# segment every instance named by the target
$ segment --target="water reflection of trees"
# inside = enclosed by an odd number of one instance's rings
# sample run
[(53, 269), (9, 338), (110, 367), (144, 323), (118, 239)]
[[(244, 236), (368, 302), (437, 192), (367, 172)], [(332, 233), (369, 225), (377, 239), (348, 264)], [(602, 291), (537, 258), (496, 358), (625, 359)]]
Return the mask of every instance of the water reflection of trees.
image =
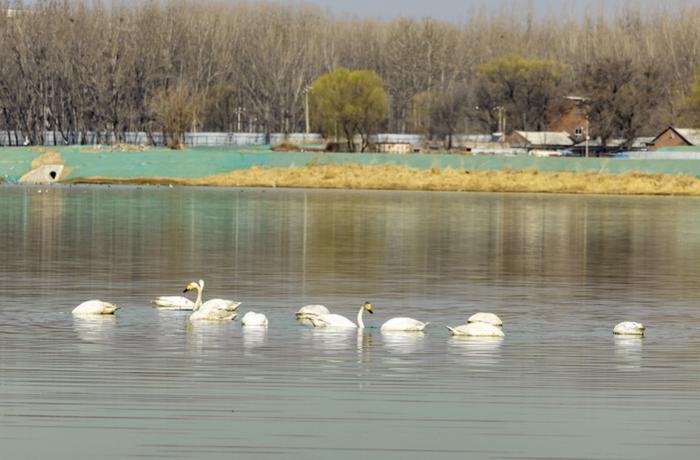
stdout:
[(429, 292), (447, 285), (494, 283), (517, 285), (525, 282), (545, 285), (606, 283), (611, 284), (644, 281), (650, 292), (661, 285), (676, 284), (679, 298), (693, 293), (698, 271), (694, 256), (700, 248), (699, 216), (692, 199), (393, 192), (298, 191), (163, 189), (54, 188), (47, 194), (37, 194), (35, 189), (16, 190), (0, 227), (8, 238), (9, 265), (15, 252), (32, 263), (23, 269), (46, 275), (41, 278), (58, 284), (80, 271), (91, 282), (113, 290), (126, 282), (148, 280), (154, 276), (178, 289), (185, 278), (207, 278), (210, 296), (239, 294), (268, 296), (298, 294), (315, 298), (331, 295), (357, 297), (359, 303), (372, 293), (401, 296), (408, 290)]

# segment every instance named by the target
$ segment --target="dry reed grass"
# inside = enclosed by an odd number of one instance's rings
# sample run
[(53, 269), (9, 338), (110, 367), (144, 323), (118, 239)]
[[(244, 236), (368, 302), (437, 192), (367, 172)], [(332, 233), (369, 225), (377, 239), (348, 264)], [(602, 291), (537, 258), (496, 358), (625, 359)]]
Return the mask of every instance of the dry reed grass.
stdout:
[(54, 150), (47, 149), (45, 150), (37, 150), (31, 149), (35, 151), (42, 153), (32, 161), (31, 166), (32, 169), (36, 169), (44, 165), (59, 164), (65, 164), (65, 160), (61, 157), (60, 153)]
[(423, 170), (394, 166), (330, 165), (309, 165), (304, 167), (286, 168), (272, 168), (254, 167), (199, 179), (181, 179), (153, 178), (122, 180), (95, 178), (78, 180), (84, 183), (120, 183), (194, 185), (203, 186), (260, 187), (352, 189), (448, 191), (546, 193), (642, 195), (675, 195), (700, 196), (700, 179), (691, 176), (654, 174), (632, 172), (621, 174), (594, 173), (546, 172), (534, 170), (518, 171), (514, 170), (494, 171), (439, 169)]
[(286, 139), (278, 144), (272, 147), (271, 150), (277, 152), (293, 152), (301, 150), (299, 146), (293, 143)]

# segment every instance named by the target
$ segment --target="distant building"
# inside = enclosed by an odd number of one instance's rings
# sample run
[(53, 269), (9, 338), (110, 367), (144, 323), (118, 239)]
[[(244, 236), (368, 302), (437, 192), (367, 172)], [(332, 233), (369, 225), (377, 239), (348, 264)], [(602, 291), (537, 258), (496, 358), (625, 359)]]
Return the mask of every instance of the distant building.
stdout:
[(555, 151), (569, 148), (574, 146), (574, 142), (567, 132), (551, 132), (549, 131), (543, 132), (519, 131), (515, 131), (506, 137), (506, 141), (512, 148), (525, 148), (529, 150), (542, 150)]
[[(606, 145), (603, 144), (600, 138), (590, 139), (588, 142), (588, 152), (589, 156), (605, 156), (618, 153), (624, 151), (644, 151), (649, 150), (654, 137), (638, 137), (628, 143), (623, 139), (611, 139), (607, 141)], [(572, 149), (573, 153), (579, 156), (584, 156), (586, 152), (586, 140), (577, 143)]]
[(374, 144), (377, 151), (381, 153), (386, 153), (403, 154), (412, 153), (414, 149), (413, 148), (412, 144), (408, 143), (396, 142), (382, 142)]
[(671, 127), (666, 128), (666, 129), (653, 139), (652, 144), (652, 150), (668, 147), (693, 146), (700, 146), (700, 129), (687, 129)]
[(495, 133), (493, 134), (478, 134), (454, 135), (452, 140), (453, 147), (467, 153), (471, 153), (479, 151), (501, 150), (506, 149), (510, 150), (510, 146), (500, 141), (501, 137), (503, 137)]
[(567, 96), (556, 100), (550, 105), (547, 115), (547, 126), (550, 131), (564, 131), (576, 142), (584, 141), (587, 134), (586, 120), (589, 108), (588, 99), (576, 96)]
[(10, 18), (20, 16), (18, 15), (23, 14), (27, 12), (27, 10), (22, 9), (18, 9), (8, 8), (4, 10), (5, 15)]

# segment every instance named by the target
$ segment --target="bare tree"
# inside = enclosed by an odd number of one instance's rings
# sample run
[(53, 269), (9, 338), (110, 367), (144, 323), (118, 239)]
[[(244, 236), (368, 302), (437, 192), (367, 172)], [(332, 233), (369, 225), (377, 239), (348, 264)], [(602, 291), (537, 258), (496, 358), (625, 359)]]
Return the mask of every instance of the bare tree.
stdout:
[[(561, 94), (588, 96), (602, 137), (655, 133), (662, 127), (678, 120), (700, 64), (700, 8), (685, 6), (678, 8), (648, 7), (642, 15), (633, 1), (612, 14), (592, 0), (583, 19), (565, 11), (546, 17), (533, 16), (531, 8), (508, 5), (501, 10), (472, 10), (466, 23), (408, 19), (385, 21), (339, 17), (311, 5), (278, 5), (269, 3), (165, 2), (156, 1), (112, 3), (83, 0), (47, 0), (25, 3), (0, 0), (0, 11), (18, 7), (20, 13), (0, 14), (0, 130), (12, 132), (13, 143), (44, 143), (49, 131), (56, 142), (87, 142), (97, 136), (101, 142), (121, 141), (125, 131), (152, 131), (156, 125), (148, 103), (158, 94), (182, 81), (198, 95), (203, 110), (190, 128), (227, 130), (240, 123), (241, 129), (270, 132), (285, 132), (304, 129), (304, 90), (322, 74), (341, 67), (372, 70), (383, 78), (389, 95), (389, 118), (380, 128), (398, 132), (420, 131), (436, 137), (467, 128), (465, 113), (484, 130), (495, 129), (494, 107), (506, 107), (510, 127), (543, 129), (548, 98)], [(483, 71), (508, 55), (519, 55), (525, 63), (548, 63), (542, 66), (528, 65), (525, 77), (504, 67)], [(633, 88), (620, 82), (621, 91), (607, 91), (595, 78), (614, 84), (622, 74), (634, 82)], [(614, 65), (618, 75), (607, 75), (606, 65)], [(608, 125), (609, 116), (620, 121)]]

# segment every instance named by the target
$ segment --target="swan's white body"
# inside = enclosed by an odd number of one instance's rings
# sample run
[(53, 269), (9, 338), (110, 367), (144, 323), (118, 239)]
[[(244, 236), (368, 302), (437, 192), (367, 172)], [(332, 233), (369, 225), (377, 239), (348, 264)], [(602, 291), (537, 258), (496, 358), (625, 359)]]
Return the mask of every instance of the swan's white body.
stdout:
[(390, 319), (384, 323), (381, 327), (381, 331), (423, 331), (429, 323), (423, 322), (412, 318), (402, 317), (396, 317)]
[(503, 324), (501, 319), (496, 315), (492, 313), (483, 312), (479, 312), (468, 318), (467, 323), (483, 323), (488, 324), (499, 327), (502, 327)]
[(193, 310), (194, 306), (194, 302), (186, 297), (180, 296), (161, 296), (151, 301), (155, 306), (155, 307), (160, 309), (175, 310), (185, 310), (189, 311)]
[(347, 329), (352, 328), (357, 328), (364, 329), (363, 317), (363, 313), (366, 309), (371, 315), (373, 312), (372, 307), (370, 303), (366, 302), (359, 310), (357, 316), (357, 325), (345, 317), (337, 314), (323, 314), (319, 315), (307, 314), (306, 318), (310, 321), (312, 326), (318, 328), (343, 328)]
[(504, 333), (500, 328), (490, 324), (479, 322), (474, 322), (452, 328), (453, 327), (447, 327), (453, 335), (458, 336), (485, 337), (504, 337)]
[(643, 336), (646, 328), (642, 323), (634, 322), (621, 322), (614, 327), (613, 332), (616, 335), (626, 335)]
[(268, 327), (268, 321), (267, 317), (263, 314), (258, 313), (249, 311), (242, 317), (241, 321), (242, 325), (247, 326), (264, 327)]
[(191, 283), (185, 288), (185, 292), (192, 290), (197, 290), (197, 297), (194, 303), (193, 312), (189, 320), (222, 321), (226, 321), (235, 319), (237, 314), (236, 310), (242, 303), (221, 299), (212, 299), (202, 304), (202, 294), (204, 283), (201, 279), (198, 284), (196, 281)]
[(72, 310), (72, 314), (77, 315), (109, 315), (114, 314), (118, 307), (113, 304), (99, 300), (91, 300), (82, 303)]

